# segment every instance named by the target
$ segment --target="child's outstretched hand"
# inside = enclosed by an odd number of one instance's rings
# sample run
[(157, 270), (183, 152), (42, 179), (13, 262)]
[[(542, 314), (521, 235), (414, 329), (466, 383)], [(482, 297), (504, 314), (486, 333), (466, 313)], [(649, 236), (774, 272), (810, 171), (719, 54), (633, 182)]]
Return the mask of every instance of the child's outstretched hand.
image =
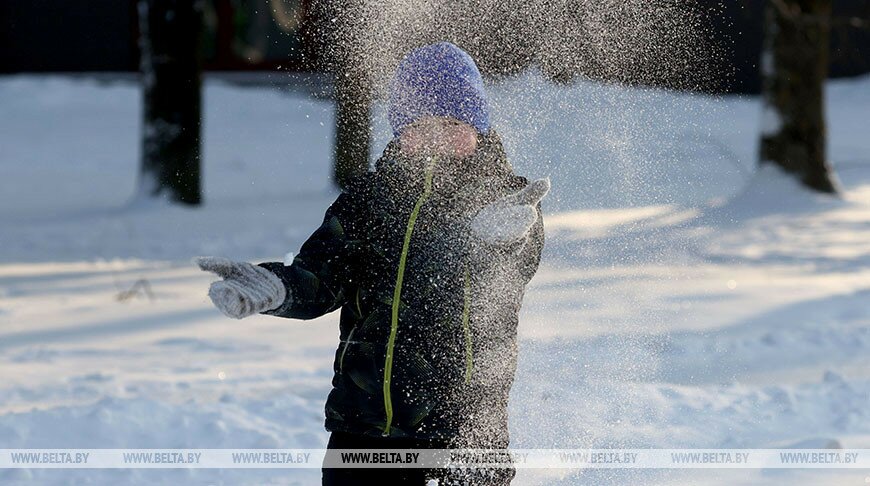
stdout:
[(209, 290), (208, 294), (215, 306), (227, 316), (238, 319), (279, 307), (286, 298), (286, 289), (280, 278), (265, 268), (245, 262), (236, 262), (220, 257), (198, 257), (193, 260), (202, 270), (215, 273), (224, 279), (212, 283)]
[(514, 243), (527, 237), (538, 216), (536, 206), (546, 195), (550, 188), (549, 178), (534, 180), (520, 191), (509, 195), (483, 208), (471, 221), (471, 228), (474, 233), (485, 242), (495, 245), (506, 245)]

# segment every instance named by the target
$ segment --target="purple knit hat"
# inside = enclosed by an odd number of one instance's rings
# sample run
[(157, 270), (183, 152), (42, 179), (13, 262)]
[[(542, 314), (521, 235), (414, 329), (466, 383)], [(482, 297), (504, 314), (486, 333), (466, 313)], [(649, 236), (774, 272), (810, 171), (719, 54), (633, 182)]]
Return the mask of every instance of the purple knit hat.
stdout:
[(404, 127), (425, 116), (450, 116), (473, 126), (481, 133), (487, 133), (490, 129), (488, 108), (481, 75), (473, 60), (465, 51), (448, 42), (440, 42), (418, 48), (407, 54), (398, 66), (390, 87), (388, 118), (395, 136), (398, 136)]

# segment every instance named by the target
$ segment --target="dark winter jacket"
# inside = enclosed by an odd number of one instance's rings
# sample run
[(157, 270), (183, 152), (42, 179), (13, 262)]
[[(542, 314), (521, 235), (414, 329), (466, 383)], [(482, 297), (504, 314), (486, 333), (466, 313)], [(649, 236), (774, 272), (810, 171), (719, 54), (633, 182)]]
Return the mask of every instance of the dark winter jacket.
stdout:
[(516, 365), (518, 316), (525, 286), (537, 269), (544, 237), (541, 213), (527, 240), (509, 247), (486, 245), (469, 232), (469, 220), (484, 206), (527, 186), (527, 179), (514, 175), (495, 131), (485, 135), (480, 135), (477, 153), (464, 160), (411, 158), (400, 154), (397, 139), (390, 143), (374, 169), (358, 179), (328, 208), (322, 225), (308, 238), (289, 267), (279, 262), (261, 263), (285, 282), (288, 298), (281, 306), (264, 314), (303, 319), (315, 318), (341, 307), (340, 344), (335, 354), (333, 387), (326, 404), (326, 429), (377, 436), (450, 439), (457, 447), (507, 447), (507, 403)]

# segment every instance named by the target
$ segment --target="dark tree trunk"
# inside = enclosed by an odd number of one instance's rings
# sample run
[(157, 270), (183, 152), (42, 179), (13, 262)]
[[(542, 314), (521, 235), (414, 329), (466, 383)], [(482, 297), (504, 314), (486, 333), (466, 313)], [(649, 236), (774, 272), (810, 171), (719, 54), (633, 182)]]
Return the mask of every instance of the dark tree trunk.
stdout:
[(317, 69), (333, 76), (333, 98), (335, 105), (333, 160), (333, 181), (343, 189), (357, 175), (367, 170), (369, 163), (371, 128), (370, 116), (373, 94), (370, 50), (365, 47), (371, 45), (366, 36), (377, 30), (371, 23), (371, 12), (367, 11), (366, 0), (308, 0), (308, 18), (315, 20), (306, 27), (305, 35), (311, 40)]
[(142, 157), (139, 186), (140, 195), (148, 197), (167, 197), (172, 201), (195, 205), (201, 202), (200, 172), (201, 80), (201, 48), (203, 0), (138, 0), (140, 30), (141, 68), (144, 108)]
[(344, 72), (338, 72), (335, 77), (335, 134), (334, 175), (335, 181), (341, 188), (345, 188), (354, 177), (367, 170), (369, 159), (371, 131), (370, 124), (371, 95), (357, 70), (352, 69)]
[(827, 76), (828, 54), (832, 0), (768, 0), (765, 15), (765, 37), (761, 63), (763, 80), (764, 123), (760, 149), (761, 163), (773, 163), (798, 177), (804, 185), (821, 192), (835, 192), (833, 177), (826, 159), (826, 132), (824, 110), (824, 83)]

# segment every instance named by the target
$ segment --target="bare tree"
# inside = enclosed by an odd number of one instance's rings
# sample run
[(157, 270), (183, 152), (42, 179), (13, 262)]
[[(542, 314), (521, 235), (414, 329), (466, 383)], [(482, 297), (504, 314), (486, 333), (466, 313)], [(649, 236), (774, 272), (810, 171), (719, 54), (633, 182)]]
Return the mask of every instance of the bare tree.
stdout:
[(335, 108), (336, 123), (335, 127), (334, 178), (336, 183), (343, 188), (356, 176), (366, 171), (368, 166), (371, 134), (370, 124), (371, 94), (359, 70), (349, 69), (343, 73), (336, 73), (334, 86), (336, 109)]
[(201, 52), (203, 0), (138, 0), (141, 59), (140, 65), (143, 88), (144, 113), (142, 143), (142, 155), (139, 186), (140, 195), (148, 197), (166, 196), (172, 201), (194, 205), (201, 204), (200, 174), (201, 76)]
[(760, 149), (760, 163), (772, 163), (795, 175), (806, 186), (818, 191), (831, 193), (836, 192), (833, 175), (826, 158), (826, 126), (824, 112), (824, 84), (827, 74), (832, 0), (768, 0), (765, 15), (765, 35), (762, 56), (762, 96), (765, 110)]
[(367, 29), (366, 0), (307, 0), (307, 22), (304, 35), (311, 41), (311, 55), (315, 60), (315, 68), (333, 76), (333, 97), (335, 104), (335, 115), (333, 155), (333, 181), (343, 189), (356, 176), (366, 171), (369, 164), (371, 131), (371, 108), (374, 97), (371, 75), (367, 66), (368, 59), (366, 50), (365, 33)]

